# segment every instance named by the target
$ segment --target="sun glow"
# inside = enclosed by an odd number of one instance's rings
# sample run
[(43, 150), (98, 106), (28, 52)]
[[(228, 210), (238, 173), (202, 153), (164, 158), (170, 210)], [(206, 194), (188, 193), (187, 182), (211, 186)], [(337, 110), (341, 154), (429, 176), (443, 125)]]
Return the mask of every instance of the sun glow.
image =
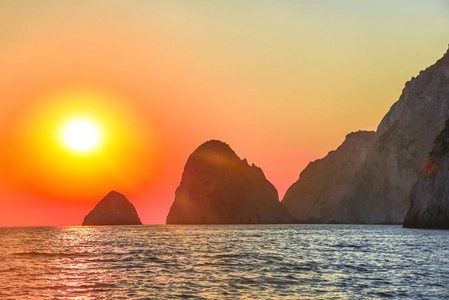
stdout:
[(12, 191), (23, 189), (37, 194), (46, 199), (56, 199), (67, 202), (88, 202), (109, 190), (119, 190), (131, 194), (152, 182), (158, 167), (158, 139), (152, 125), (141, 112), (140, 108), (129, 104), (116, 94), (89, 88), (72, 88), (41, 95), (35, 105), (25, 107), (21, 112), (21, 117), (10, 123), (11, 129), (5, 137), (1, 131), (0, 147), (8, 150), (0, 160), (0, 177), (8, 178), (7, 187)]
[(97, 126), (90, 122), (85, 120), (77, 120), (73, 121), (66, 126), (63, 131), (63, 138), (65, 143), (71, 148), (77, 151), (85, 151), (90, 150), (96, 147), (100, 139), (100, 134)]

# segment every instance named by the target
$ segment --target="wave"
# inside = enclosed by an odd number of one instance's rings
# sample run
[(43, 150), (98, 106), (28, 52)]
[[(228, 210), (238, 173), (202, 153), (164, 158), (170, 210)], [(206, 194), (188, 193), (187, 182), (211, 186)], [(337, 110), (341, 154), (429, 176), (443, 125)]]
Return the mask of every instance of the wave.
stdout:
[(76, 253), (60, 253), (56, 252), (56, 253), (49, 252), (29, 251), (27, 252), (21, 252), (13, 253), (10, 255), (17, 256), (38, 256), (57, 257), (86, 257), (91, 256), (94, 254), (86, 252)]

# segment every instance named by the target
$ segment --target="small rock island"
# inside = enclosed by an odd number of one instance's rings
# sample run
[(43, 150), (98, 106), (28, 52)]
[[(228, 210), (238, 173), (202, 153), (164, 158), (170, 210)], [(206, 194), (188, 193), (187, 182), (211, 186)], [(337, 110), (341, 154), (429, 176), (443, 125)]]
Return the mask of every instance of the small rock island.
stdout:
[(403, 226), (409, 228), (445, 229), (449, 229), (449, 135), (449, 121), (447, 121), (445, 127), (438, 136), (435, 141), (433, 149), (426, 160), (424, 160), (421, 166), (421, 173), (412, 190), (410, 196), (410, 207), (406, 215)]
[(84, 219), (83, 226), (108, 225), (142, 225), (142, 223), (133, 204), (123, 195), (115, 191), (111, 191), (104, 197)]
[(175, 192), (175, 198), (167, 218), (167, 224), (257, 224), (290, 223), (295, 222), (287, 210), (279, 201), (277, 190), (266, 178), (262, 170), (254, 165), (249, 165), (245, 159), (241, 160), (227, 144), (217, 140), (211, 140), (201, 145), (190, 155), (185, 166), (180, 185)]

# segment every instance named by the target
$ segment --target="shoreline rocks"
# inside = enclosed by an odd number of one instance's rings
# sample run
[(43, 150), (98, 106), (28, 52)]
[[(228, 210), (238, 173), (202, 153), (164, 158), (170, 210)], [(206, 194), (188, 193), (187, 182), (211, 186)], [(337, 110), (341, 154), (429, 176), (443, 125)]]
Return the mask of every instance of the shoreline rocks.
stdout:
[(412, 190), (410, 196), (410, 207), (404, 220), (403, 227), (410, 228), (437, 229), (449, 229), (449, 120), (435, 141), (434, 147), (427, 158), (423, 163), (421, 167), (421, 173)]

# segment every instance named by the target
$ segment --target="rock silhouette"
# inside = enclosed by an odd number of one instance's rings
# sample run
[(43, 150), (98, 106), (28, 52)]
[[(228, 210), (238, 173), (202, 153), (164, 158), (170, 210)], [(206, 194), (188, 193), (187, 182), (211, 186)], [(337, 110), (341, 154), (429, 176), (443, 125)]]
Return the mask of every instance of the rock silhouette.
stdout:
[(410, 207), (404, 220), (403, 226), (411, 228), (424, 228), (449, 229), (449, 136), (449, 122), (446, 122), (446, 125), (437, 138), (435, 142), (434, 147), (427, 159), (423, 162), (420, 175), (410, 194)]
[(138, 216), (137, 212), (133, 204), (123, 195), (115, 191), (111, 191), (104, 197), (84, 219), (83, 225), (142, 225), (142, 223)]
[(327, 156), (310, 163), (301, 173), (299, 178), (287, 191), (282, 201), (294, 218), (302, 222), (321, 222), (322, 218), (326, 217), (339, 208), (341, 200), (347, 191), (353, 179), (356, 172), (364, 160), (375, 133), (374, 131), (359, 131), (348, 134), (344, 142), (336, 150), (329, 152)]
[(328, 221), (348, 223), (402, 223), (409, 206), (409, 200), (411, 188), (419, 176), (421, 165), (432, 148), (434, 140), (444, 126), (445, 122), (449, 117), (449, 49), (444, 56), (406, 84), (399, 99), (390, 109), (378, 126), (373, 142), (347, 193), (343, 198), (341, 208)]
[(174, 200), (167, 218), (167, 224), (246, 224), (269, 223), (290, 223), (294, 221), (284, 206), (279, 202), (277, 190), (265, 177), (261, 169), (254, 165), (249, 165), (246, 160), (241, 160), (229, 146), (221, 141), (211, 140), (201, 145), (190, 155), (185, 166), (180, 185), (176, 191)]

